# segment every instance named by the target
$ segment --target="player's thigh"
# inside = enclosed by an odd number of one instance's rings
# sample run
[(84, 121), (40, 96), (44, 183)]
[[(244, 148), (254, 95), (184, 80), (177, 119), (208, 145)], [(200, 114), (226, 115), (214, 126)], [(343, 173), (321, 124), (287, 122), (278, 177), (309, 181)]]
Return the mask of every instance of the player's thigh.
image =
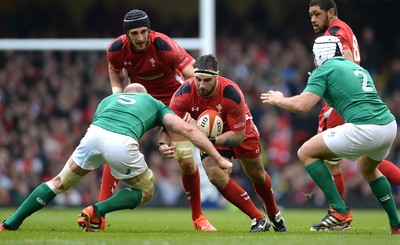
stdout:
[(103, 155), (105, 160), (108, 164), (111, 170), (111, 174), (118, 179), (128, 179), (136, 176), (144, 172), (148, 167), (143, 154), (139, 151), (139, 143), (133, 138), (125, 135), (117, 134), (112, 132), (108, 132), (107, 138), (103, 143), (101, 151)]
[(316, 159), (314, 158), (323, 159), (330, 158), (334, 156), (335, 156), (332, 151), (328, 148), (322, 136), (322, 134), (317, 134), (303, 144), (298, 151), (298, 155), (299, 159), (303, 162), (305, 162), (309, 159)]

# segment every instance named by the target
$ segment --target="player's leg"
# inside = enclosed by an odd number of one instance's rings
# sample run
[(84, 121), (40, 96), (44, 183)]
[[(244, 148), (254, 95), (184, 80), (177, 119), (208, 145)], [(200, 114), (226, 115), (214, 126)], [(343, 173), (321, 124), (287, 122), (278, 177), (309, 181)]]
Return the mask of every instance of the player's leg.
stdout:
[[(111, 175), (111, 170), (108, 164), (105, 164), (103, 169), (102, 180), (100, 188), (100, 191), (98, 199), (99, 202), (105, 200), (109, 198), (114, 194), (119, 181), (118, 179)], [(106, 226), (106, 220), (105, 216), (106, 215), (102, 216), (101, 226), (99, 228), (100, 230), (104, 230)]]
[(372, 191), (386, 212), (389, 218), (389, 223), (391, 228), (399, 230), (400, 226), (400, 220), (397, 211), (396, 205), (392, 194), (390, 185), (386, 177), (381, 174), (377, 169), (378, 164), (381, 162), (375, 161), (365, 156), (363, 156), (359, 159), (358, 164), (361, 172), (363, 176), (368, 182)]
[(287, 228), (282, 215), (279, 209), (274, 196), (273, 191), (271, 179), (269, 175), (265, 170), (262, 161), (261, 156), (254, 158), (240, 158), (240, 162), (244, 171), (251, 181), (254, 189), (263, 201), (263, 207), (269, 218), (272, 223), (274, 230), (278, 232), (286, 232)]
[(25, 219), (34, 213), (45, 207), (48, 203), (54, 199), (57, 194), (62, 193), (68, 190), (80, 180), (83, 176), (91, 171), (85, 170), (76, 165), (76, 163), (70, 157), (69, 159), (60, 173), (48, 182), (43, 183), (34, 189), (34, 190), (26, 199), (16, 211), (15, 213), (8, 218), (0, 225), (0, 229), (14, 230), (18, 229)]
[(326, 163), (330, 170), (333, 177), (334, 182), (337, 189), (342, 199), (344, 200), (345, 188), (345, 184), (343, 175), (341, 171), (340, 166), (341, 159), (333, 159), (329, 160), (324, 160), (325, 164)]
[(379, 171), (387, 178), (389, 182), (398, 185), (400, 185), (400, 168), (393, 163), (387, 160), (383, 160), (378, 166)]
[(122, 180), (130, 186), (130, 188), (125, 188), (117, 192), (111, 197), (103, 201), (101, 201), (89, 206), (82, 210), (80, 215), (81, 217), (79, 224), (85, 231), (98, 231), (102, 225), (102, 221), (101, 217), (108, 213), (119, 210), (128, 209), (134, 209), (139, 205), (148, 202), (152, 197), (154, 192), (153, 175), (152, 171), (150, 169), (146, 169), (145, 171), (134, 177)]
[(175, 136), (175, 140), (171, 143), (175, 146), (176, 150), (175, 156), (179, 164), (182, 174), (182, 180), (183, 186), (189, 202), (192, 213), (192, 219), (194, 223), (194, 227), (196, 230), (207, 231), (216, 231), (216, 229), (208, 220), (202, 213), (201, 199), (200, 186), (200, 173), (197, 164), (195, 163), (194, 150), (194, 145), (190, 141), (185, 139), (179, 138)]
[[(320, 112), (318, 128), (318, 134), (325, 130), (331, 128), (344, 124), (344, 120), (342, 118), (338, 113), (338, 112), (328, 105), (324, 105)], [(338, 163), (340, 163), (341, 158), (334, 158), (330, 159), (325, 159), (324, 161), (329, 168), (332, 174), (336, 188), (337, 188), (343, 200), (344, 200), (345, 184), (343, 176)]]
[[(227, 200), (237, 207), (251, 219), (252, 219), (252, 223), (251, 227), (250, 232), (254, 232), (267, 231), (271, 225), (261, 212), (257, 208), (252, 201), (247, 192), (234, 181), (230, 179), (228, 174), (227, 174), (219, 168), (212, 158), (203, 153), (202, 156), (202, 163), (205, 171), (210, 181), (218, 190), (222, 195)], [(228, 159), (231, 157), (227, 157), (223, 150), (219, 152)], [(232, 155), (231, 151), (227, 152), (228, 155)]]
[[(332, 179), (332, 176), (329, 169), (321, 159), (330, 159), (337, 156), (326, 146), (323, 135), (329, 132), (328, 130), (316, 135), (302, 145), (298, 151), (298, 156), (300, 160), (304, 165), (308, 173), (324, 194), (327, 199), (329, 206), (331, 207), (328, 212), (328, 215), (319, 222), (310, 227), (312, 231), (324, 230), (328, 230), (332, 227), (352, 222), (352, 217), (351, 213), (343, 201)], [(338, 142), (342, 142), (339, 139)]]
[(259, 134), (257, 129), (254, 124), (251, 131), (246, 131), (246, 139), (239, 145), (232, 148), (236, 156), (240, 161), (242, 168), (251, 181), (254, 189), (261, 198), (263, 202), (264, 209), (272, 223), (274, 230), (280, 232), (286, 232), (287, 228), (281, 213), (278, 208), (273, 192), (272, 184), (270, 176), (265, 170), (261, 155), (261, 151)]
[(111, 171), (109, 165), (107, 164), (105, 164), (103, 170), (102, 179), (98, 201), (102, 201), (107, 199), (111, 197), (114, 193), (119, 180), (115, 178), (115, 177), (111, 175)]
[[(358, 160), (358, 166), (364, 178), (369, 184), (372, 191), (386, 212), (389, 218), (389, 221), (392, 233), (396, 234), (400, 234), (400, 220), (392, 193), (390, 185), (387, 179), (377, 168), (381, 161), (380, 159), (386, 158), (395, 139), (397, 130), (397, 125), (395, 121), (385, 125), (358, 125), (363, 128), (358, 134), (354, 134), (357, 142), (361, 143), (353, 148), (356, 150), (361, 149), (364, 154)], [(374, 140), (370, 141), (370, 135), (374, 135)], [(380, 160), (373, 160), (378, 159)]]
[(139, 145), (137, 141), (131, 137), (107, 131), (103, 133), (103, 139), (99, 147), (105, 162), (109, 164), (112, 176), (118, 179), (122, 179), (132, 187), (126, 188), (116, 193), (112, 196), (104, 201), (98, 202), (83, 209), (80, 215), (81, 217), (78, 221), (78, 225), (82, 227), (85, 231), (96, 231), (101, 230), (103, 222), (102, 216), (110, 212), (123, 209), (131, 209), (136, 207), (139, 203), (148, 201), (152, 197), (153, 191), (153, 175), (151, 170), (149, 170), (143, 154), (139, 150)]

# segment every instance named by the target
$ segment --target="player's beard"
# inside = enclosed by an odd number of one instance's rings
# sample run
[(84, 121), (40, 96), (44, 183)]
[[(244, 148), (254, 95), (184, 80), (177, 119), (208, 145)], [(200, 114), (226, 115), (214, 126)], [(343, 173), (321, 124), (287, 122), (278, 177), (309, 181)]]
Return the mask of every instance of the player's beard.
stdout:
[(329, 19), (327, 15), (322, 25), (320, 26), (318, 26), (318, 30), (314, 32), (317, 34), (324, 34), (328, 28), (329, 26)]
[(216, 90), (217, 85), (217, 81), (216, 80), (214, 84), (209, 90), (202, 88), (198, 88), (197, 90), (201, 97), (207, 98), (213, 96)]

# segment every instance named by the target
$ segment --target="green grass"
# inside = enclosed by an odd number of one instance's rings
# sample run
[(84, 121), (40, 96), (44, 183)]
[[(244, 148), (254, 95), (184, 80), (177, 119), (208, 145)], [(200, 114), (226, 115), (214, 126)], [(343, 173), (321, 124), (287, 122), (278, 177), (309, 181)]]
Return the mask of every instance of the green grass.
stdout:
[[(76, 222), (80, 209), (58, 209), (46, 208), (34, 214), (26, 220), (18, 231), (0, 232), (0, 244), (105, 244), (126, 245), (130, 244), (143, 245), (158, 244), (162, 245), (189, 244), (239, 244), (243, 245), (260, 244), (294, 244), (298, 245), (321, 244), (333, 244), (337, 245), (348, 244), (379, 245), (400, 244), (400, 236), (388, 235), (389, 229), (386, 213), (380, 210), (352, 210), (354, 219), (351, 231), (345, 232), (309, 232), (309, 226), (325, 217), (326, 210), (294, 209), (282, 211), (289, 229), (288, 233), (277, 233), (272, 230), (265, 233), (247, 233), (250, 226), (250, 219), (239, 211), (211, 210), (205, 210), (204, 213), (218, 230), (218, 232), (206, 233), (194, 230), (189, 209), (160, 209), (140, 208), (128, 211), (119, 211), (108, 214), (106, 231), (93, 233), (85, 233), (78, 227)], [(16, 209), (1, 209), (0, 210), (0, 218), (4, 219)]]

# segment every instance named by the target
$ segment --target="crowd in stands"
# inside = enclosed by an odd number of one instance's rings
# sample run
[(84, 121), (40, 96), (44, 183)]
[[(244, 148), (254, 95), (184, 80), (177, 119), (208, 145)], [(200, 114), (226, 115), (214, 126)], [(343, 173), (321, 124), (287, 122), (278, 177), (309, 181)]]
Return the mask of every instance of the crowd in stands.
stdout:
[[(55, 175), (60, 169), (83, 135), (91, 120), (97, 105), (100, 100), (111, 93), (108, 77), (107, 63), (105, 52), (59, 51), (2, 51), (0, 57), (0, 205), (18, 205), (35, 186)], [(308, 46), (296, 39), (285, 40), (275, 39), (270, 40), (261, 36), (255, 40), (245, 43), (241, 41), (222, 36), (217, 41), (217, 53), (221, 66), (221, 74), (237, 82), (242, 89), (260, 132), (263, 146), (263, 159), (273, 181), (275, 194), (280, 205), (287, 206), (316, 206), (325, 205), (325, 201), (310, 179), (297, 159), (296, 152), (299, 146), (316, 132), (319, 107), (308, 113), (302, 114), (294, 114), (260, 104), (259, 98), (260, 92), (272, 89), (278, 89), (289, 95), (300, 93), (305, 86), (308, 76), (307, 72), (313, 69), (313, 58)], [(156, 195), (150, 206), (186, 206), (187, 202), (182, 186), (178, 164), (173, 160), (164, 159), (159, 155), (154, 138), (156, 130), (148, 133), (140, 142), (149, 164), (155, 173)], [(370, 63), (365, 63), (375, 78), (380, 93), (400, 123), (400, 58), (395, 58), (390, 61), (386, 70), (373, 65), (374, 57)], [(88, 205), (97, 199), (101, 178), (101, 169), (88, 175), (76, 188), (56, 198), (55, 205)], [(355, 163), (349, 162), (343, 165), (347, 188), (347, 198), (356, 205), (365, 206), (376, 204), (368, 188), (363, 181)], [(250, 184), (244, 176), (239, 164), (235, 164), (233, 175), (252, 195)], [(400, 165), (400, 136), (397, 140), (388, 159)], [(400, 188), (393, 186), (395, 197), (400, 201)], [(214, 206), (223, 205), (223, 201), (214, 196)], [(204, 189), (212, 194), (212, 187), (206, 185)], [(362, 53), (365, 58), (375, 54)], [(363, 52), (375, 50), (370, 48)]]

